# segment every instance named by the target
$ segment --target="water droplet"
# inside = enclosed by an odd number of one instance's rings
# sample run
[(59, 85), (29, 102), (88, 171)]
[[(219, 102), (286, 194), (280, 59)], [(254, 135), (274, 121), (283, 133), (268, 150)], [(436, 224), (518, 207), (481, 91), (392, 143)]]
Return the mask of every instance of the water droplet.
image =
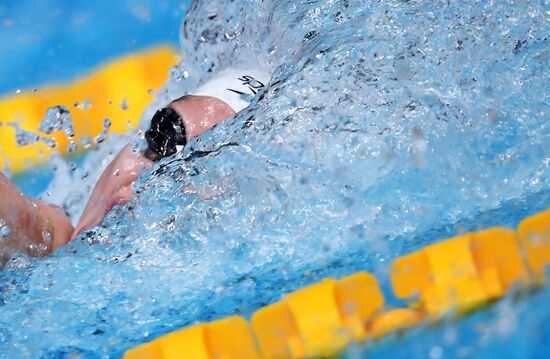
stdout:
[(11, 232), (10, 228), (7, 225), (4, 219), (2, 218), (0, 218), (0, 239), (4, 239), (4, 238), (8, 237)]
[(125, 111), (126, 110), (128, 109), (128, 103), (126, 98), (123, 98), (121, 105), (121, 109)]
[(114, 176), (119, 176), (120, 172), (120, 171), (117, 167), (113, 173)]
[(50, 232), (48, 231), (43, 231), (42, 234), (42, 238), (44, 242), (48, 245), (51, 244), (52, 238), (52, 236)]
[(39, 128), (40, 131), (47, 134), (51, 134), (58, 131), (64, 131), (66, 135), (70, 138), (74, 137), (74, 132), (72, 122), (72, 117), (67, 107), (62, 105), (58, 106), (55, 106), (48, 108)]
[(14, 123), (9, 123), (8, 125), (12, 127), (16, 130), (16, 137), (15, 135), (16, 142), (19, 147), (27, 146), (27, 145), (35, 143), (40, 140), (40, 137), (35, 133), (21, 129), (18, 124)]
[(56, 139), (42, 137), (41, 136), (40, 141), (44, 143), (50, 148), (56, 148), (57, 144), (55, 140)]
[(73, 162), (70, 162), (69, 165), (69, 167), (71, 171), (75, 171), (77, 167), (77, 164)]
[(106, 138), (108, 134), (109, 128), (111, 126), (111, 122), (107, 117), (103, 122), (104, 128), (101, 132), (101, 133), (97, 135), (94, 139), (94, 142), (97, 144), (103, 142)]
[(1, 228), (0, 226), (0, 238), (7, 238), (11, 232), (10, 228), (6, 226), (2, 226)]
[(179, 81), (182, 79), (182, 75), (181, 70), (178, 66), (174, 66), (169, 69), (169, 76), (172, 80)]
[(74, 141), (70, 141), (70, 142), (67, 147), (67, 152), (71, 153), (76, 151), (78, 148), (78, 144)]
[(15, 94), (20, 94), (21, 93), (21, 89), (17, 89), (15, 92), (17, 93)]
[(85, 100), (80, 106), (80, 107), (82, 110), (86, 110), (90, 109), (92, 105), (91, 101), (87, 100)]
[(148, 89), (147, 91), (148, 95), (152, 95), (153, 94), (153, 90), (152, 89)]
[(92, 141), (90, 137), (89, 136), (85, 136), (81, 138), (80, 143), (82, 144), (85, 149), (90, 147), (91, 145), (91, 141)]
[(48, 250), (48, 246), (46, 244), (42, 243), (33, 243), (28, 246), (28, 247), (31, 253), (32, 253), (35, 255), (39, 255), (44, 253)]

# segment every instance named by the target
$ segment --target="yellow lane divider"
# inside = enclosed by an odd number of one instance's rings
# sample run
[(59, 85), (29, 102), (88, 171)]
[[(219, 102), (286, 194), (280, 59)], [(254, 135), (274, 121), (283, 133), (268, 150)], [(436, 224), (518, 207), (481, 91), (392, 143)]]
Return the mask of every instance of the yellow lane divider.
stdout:
[(79, 142), (84, 137), (96, 137), (103, 129), (103, 122), (107, 117), (111, 121), (110, 133), (124, 133), (137, 126), (140, 117), (148, 103), (153, 99), (152, 94), (164, 84), (168, 77), (168, 69), (178, 62), (177, 50), (169, 46), (162, 46), (127, 55), (100, 67), (88, 75), (68, 84), (47, 86), (43, 88), (27, 90), (0, 98), (0, 170), (6, 167), (15, 173), (27, 169), (45, 160), (54, 151), (65, 153), (70, 140), (61, 131), (50, 135), (40, 133), (41, 137), (54, 139), (57, 145), (54, 150), (40, 141), (23, 147), (16, 145), (15, 129), (7, 123), (15, 123), (23, 130), (37, 132), (47, 109), (53, 106), (63, 105), (71, 112), (75, 136), (72, 140)]
[(521, 221), (517, 232), (505, 227), (497, 227), (463, 235), (430, 245), (414, 253), (397, 258), (391, 266), (390, 279), (396, 297), (410, 300), (408, 308), (384, 308), (384, 297), (375, 277), (365, 272), (359, 272), (338, 280), (327, 278), (320, 282), (288, 294), (280, 301), (255, 311), (250, 322), (239, 316), (233, 316), (210, 323), (199, 324), (171, 333), (129, 350), (125, 355), (125, 359), (167, 359), (186, 358), (209, 359), (219, 358), (288, 359), (335, 355), (353, 341), (379, 338), (391, 332), (408, 328), (426, 320), (436, 320), (446, 313), (462, 313), (501, 297), (511, 290), (520, 290), (546, 283), (546, 266), (550, 265), (550, 209)]

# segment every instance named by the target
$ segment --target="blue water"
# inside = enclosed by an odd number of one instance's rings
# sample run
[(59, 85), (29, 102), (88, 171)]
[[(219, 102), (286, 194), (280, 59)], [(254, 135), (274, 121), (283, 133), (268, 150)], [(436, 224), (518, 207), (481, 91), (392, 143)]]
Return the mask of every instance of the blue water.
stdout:
[[(434, 2), (341, 0), (337, 1), (228, 1), (191, 3), (180, 36), (185, 61), (181, 66), (192, 75), (187, 79), (172, 79), (166, 86), (169, 96), (178, 97), (227, 66), (260, 66), (274, 74), (266, 91), (257, 95), (248, 109), (191, 142), (184, 154), (163, 161), (136, 183), (134, 201), (112, 211), (102, 225), (88, 232), (45, 260), (15, 257), (1, 274), (0, 351), (8, 357), (66, 357), (79, 352), (84, 358), (118, 357), (128, 348), (191, 323), (217, 319), (230, 314), (250, 315), (255, 309), (278, 300), (283, 294), (328, 276), (338, 277), (359, 270), (369, 270), (378, 276), (390, 304), (399, 302), (391, 297), (387, 274), (391, 259), (457, 233), (498, 225), (516, 225), (520, 219), (550, 206), (550, 102), (548, 85), (550, 78), (550, 2)], [(548, 289), (519, 299), (508, 298), (459, 322), (420, 328), (400, 338), (348, 349), (344, 355), (351, 358), (376, 356), (428, 358), (486, 356), (538, 358), (546, 354), (550, 339)], [(92, 178), (126, 139), (112, 139), (71, 174), (60, 164), (46, 197), (77, 212)]]
[(102, 62), (124, 54), (160, 43), (167, 43), (177, 45), (180, 24), (186, 1), (176, 0), (120, 0), (116, 1), (100, 0), (91, 1), (35, 0), (20, 1), (14, 0), (3, 0), (0, 7), (0, 94), (13, 92), (17, 89), (35, 88), (50, 82), (72, 81), (76, 76), (89, 72), (90, 68)]

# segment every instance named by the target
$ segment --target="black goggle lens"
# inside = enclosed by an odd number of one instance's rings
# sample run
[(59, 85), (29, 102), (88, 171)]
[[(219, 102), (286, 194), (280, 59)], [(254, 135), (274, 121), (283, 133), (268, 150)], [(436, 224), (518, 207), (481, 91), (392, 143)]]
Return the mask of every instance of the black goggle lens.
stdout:
[(182, 119), (175, 110), (165, 107), (156, 112), (152, 119), (150, 129), (145, 132), (145, 138), (151, 151), (152, 151), (161, 158), (173, 155), (177, 152), (177, 145), (185, 146), (187, 142), (186, 135)]

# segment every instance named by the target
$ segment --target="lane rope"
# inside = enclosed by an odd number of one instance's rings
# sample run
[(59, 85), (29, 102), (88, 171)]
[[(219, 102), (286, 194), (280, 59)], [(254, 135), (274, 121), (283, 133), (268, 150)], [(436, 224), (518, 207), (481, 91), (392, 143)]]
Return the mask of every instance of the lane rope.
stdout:
[(516, 231), (505, 227), (497, 227), (462, 235), (427, 246), (416, 252), (396, 258), (390, 267), (390, 279), (394, 295), (407, 301), (408, 308), (385, 308), (383, 294), (375, 277), (368, 272), (358, 272), (338, 280), (327, 278), (317, 283), (285, 295), (281, 301), (262, 308), (253, 313), (250, 322), (240, 316), (231, 316), (214, 322), (197, 324), (162, 336), (152, 341), (126, 351), (124, 359), (168, 359), (185, 358), (212, 359), (216, 358), (289, 359), (335, 356), (353, 341), (376, 340), (392, 332), (406, 329), (427, 321), (435, 321), (452, 312), (457, 318), (494, 301), (513, 291), (526, 291), (530, 288), (543, 286), (546, 282), (546, 266), (550, 265), (550, 209), (523, 220)]

